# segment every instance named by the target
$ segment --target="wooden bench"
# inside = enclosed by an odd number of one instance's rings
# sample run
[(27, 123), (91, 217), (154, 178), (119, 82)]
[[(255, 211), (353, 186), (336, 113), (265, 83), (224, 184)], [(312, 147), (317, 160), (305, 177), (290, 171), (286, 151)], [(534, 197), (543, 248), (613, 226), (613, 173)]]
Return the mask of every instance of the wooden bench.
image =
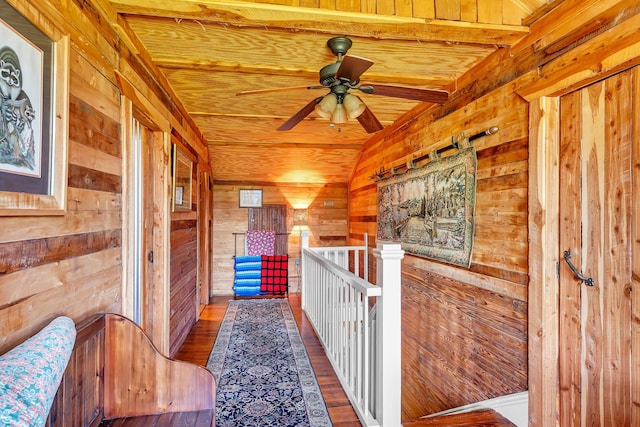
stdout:
[(143, 331), (129, 319), (115, 314), (102, 314), (90, 319), (77, 327), (75, 346), (50, 411), (46, 426), (51, 427), (123, 426), (134, 425), (214, 427), (215, 423), (215, 396), (216, 386), (214, 376), (205, 368), (192, 364), (169, 359), (160, 354)]

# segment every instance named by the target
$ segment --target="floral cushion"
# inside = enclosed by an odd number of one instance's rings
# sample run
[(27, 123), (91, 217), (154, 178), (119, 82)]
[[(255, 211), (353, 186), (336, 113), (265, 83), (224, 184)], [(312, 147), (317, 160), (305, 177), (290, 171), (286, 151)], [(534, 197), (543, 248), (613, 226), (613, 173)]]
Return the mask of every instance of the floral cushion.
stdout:
[(75, 342), (76, 332), (74, 323), (70, 318), (62, 316), (57, 318), (35, 335), (0, 357), (0, 426), (44, 426), (53, 400), (70, 357)]

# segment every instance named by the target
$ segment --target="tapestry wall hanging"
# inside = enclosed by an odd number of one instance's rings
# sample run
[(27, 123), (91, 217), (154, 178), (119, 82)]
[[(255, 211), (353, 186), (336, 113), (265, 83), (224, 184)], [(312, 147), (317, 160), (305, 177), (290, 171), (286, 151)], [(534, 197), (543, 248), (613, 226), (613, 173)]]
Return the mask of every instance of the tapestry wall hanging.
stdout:
[(432, 160), (423, 167), (410, 169), (405, 173), (378, 181), (378, 211), (377, 240), (401, 242), (403, 250), (408, 253), (466, 267), (470, 266), (473, 241), (476, 176), (477, 159), (475, 149), (471, 146), (451, 156)]

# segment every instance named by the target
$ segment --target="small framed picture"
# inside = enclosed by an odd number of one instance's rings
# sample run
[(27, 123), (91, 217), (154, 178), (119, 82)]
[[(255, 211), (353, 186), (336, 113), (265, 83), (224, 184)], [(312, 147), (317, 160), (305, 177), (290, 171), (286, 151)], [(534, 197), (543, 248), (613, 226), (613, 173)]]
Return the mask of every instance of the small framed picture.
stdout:
[(190, 158), (175, 143), (173, 146), (173, 211), (176, 212), (180, 211), (187, 212), (192, 210), (191, 200), (192, 182), (192, 176), (193, 164)]
[(262, 207), (262, 189), (239, 189), (239, 207), (256, 208)]

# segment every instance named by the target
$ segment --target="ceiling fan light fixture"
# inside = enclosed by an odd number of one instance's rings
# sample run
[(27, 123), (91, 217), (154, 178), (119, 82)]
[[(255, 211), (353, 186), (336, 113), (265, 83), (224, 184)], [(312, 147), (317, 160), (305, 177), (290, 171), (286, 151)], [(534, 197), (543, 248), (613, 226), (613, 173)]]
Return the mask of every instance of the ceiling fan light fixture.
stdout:
[(331, 117), (331, 122), (335, 124), (340, 124), (347, 123), (347, 113), (345, 108), (343, 104), (341, 103), (340, 103), (336, 105), (336, 109)]
[(326, 119), (330, 119), (335, 111), (336, 107), (338, 101), (336, 95), (332, 93), (328, 93), (315, 107), (315, 112), (322, 118)]
[(349, 94), (344, 95), (343, 103), (348, 117), (354, 119), (360, 116), (365, 110), (366, 106), (359, 97)]

